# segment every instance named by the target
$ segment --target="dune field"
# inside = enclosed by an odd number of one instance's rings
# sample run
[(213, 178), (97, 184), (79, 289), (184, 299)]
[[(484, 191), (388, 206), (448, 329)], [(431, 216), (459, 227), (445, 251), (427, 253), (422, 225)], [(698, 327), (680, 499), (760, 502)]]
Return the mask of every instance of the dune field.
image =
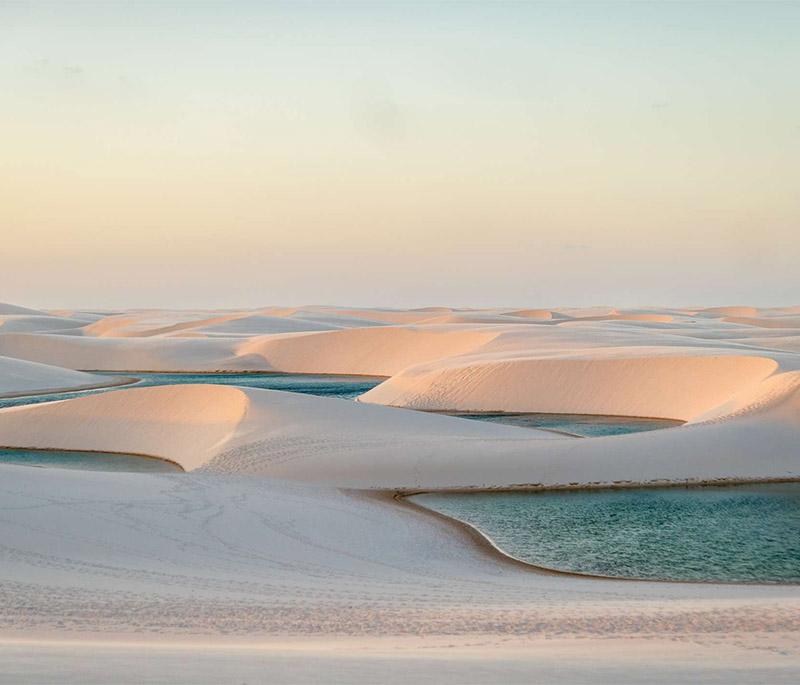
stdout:
[[(532, 489), (800, 480), (800, 308), (762, 309), (745, 306), (635, 309), (368, 309), (310, 306), (221, 311), (42, 311), (0, 304), (0, 398), (109, 387), (92, 395), (0, 409), (0, 446), (133, 453), (175, 461), (185, 473), (130, 473), (40, 469), (0, 463), (0, 658), (15, 668), (0, 675), (0, 682), (44, 682), (69, 672), (76, 682), (103, 682), (109, 671), (139, 674), (130, 682), (159, 682), (166, 671), (189, 682), (260, 682), (267, 670), (273, 682), (533, 682), (536, 675), (546, 682), (796, 682), (800, 668), (800, 589), (795, 585), (648, 582), (581, 577), (543, 571), (506, 557), (468, 527), (395, 498), (399, 494), (431, 490)], [(378, 376), (385, 379), (355, 401), (254, 388), (204, 384), (125, 387), (139, 371), (260, 372)], [(667, 430), (588, 438), (447, 416), (442, 412), (579, 414), (675, 419), (686, 423)]]

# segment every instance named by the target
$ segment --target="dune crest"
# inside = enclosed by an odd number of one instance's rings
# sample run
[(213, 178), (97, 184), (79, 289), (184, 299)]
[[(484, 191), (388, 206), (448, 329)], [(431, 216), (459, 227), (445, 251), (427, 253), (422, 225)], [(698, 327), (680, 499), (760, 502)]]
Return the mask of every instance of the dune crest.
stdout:
[(249, 403), (247, 394), (239, 388), (227, 386), (182, 385), (127, 389), (52, 403), (11, 408), (0, 412), (0, 444), (17, 447), (52, 448), (135, 453), (170, 459), (189, 471), (202, 465), (218, 452), (233, 435), (246, 413)]
[(702, 309), (697, 311), (697, 315), (702, 316), (717, 317), (721, 318), (728, 317), (754, 317), (758, 315), (758, 309), (748, 306), (723, 306), (721, 307), (714, 307)]
[(115, 391), (78, 399), (0, 411), (0, 434), (10, 446), (125, 451), (167, 458), (190, 470), (201, 469), (216, 473), (257, 475), (321, 485), (370, 489), (491, 488), (527, 485), (554, 487), (666, 482), (800, 477), (800, 457), (795, 448), (800, 428), (800, 371), (753, 382), (748, 396), (743, 390), (723, 413), (687, 427), (607, 438), (577, 439), (552, 433), (362, 403), (267, 390), (198, 385), (154, 387)]
[[(0, 464), (3, 499), (1, 584), (3, 639), (33, 639), (31, 664), (41, 657), (41, 637), (110, 640), (193, 641), (195, 655), (227, 639), (296, 649), (310, 638), (346, 654), (377, 635), (412, 636), (428, 649), (433, 639), (471, 660), (477, 643), (508, 650), (516, 661), (540, 638), (563, 635), (582, 649), (595, 637), (601, 652), (631, 653), (631, 635), (646, 633), (648, 645), (706, 640), (726, 661), (736, 649), (748, 664), (767, 644), (787, 647), (776, 659), (797, 664), (797, 587), (633, 582), (544, 574), (507, 560), (474, 531), (393, 500), (390, 493), (437, 489), (572, 488), (800, 479), (800, 362), (797, 330), (725, 321), (726, 314), (696, 315), (697, 309), (567, 309), (514, 317), (525, 310), (428, 308), (411, 312), (308, 306), (222, 311), (68, 312), (82, 327), (54, 332), (25, 330), (51, 324), (52, 315), (10, 314), (24, 330), (0, 335), (0, 390), (69, 387), (100, 378), (74, 369), (196, 371), (244, 370), (384, 375), (388, 378), (357, 402), (261, 389), (199, 384), (118, 389), (83, 397), (0, 410), (0, 446), (133, 452), (172, 460), (189, 472), (167, 474), (82, 471)], [(430, 408), (608, 413), (689, 419), (683, 427), (585, 440), (565, 435), (383, 405)], [(784, 324), (797, 312), (759, 309), (757, 319)], [(639, 681), (653, 672), (648, 660)], [(89, 660), (95, 647), (81, 647)]]
[(491, 328), (469, 329), (431, 326), (427, 327), (395, 327), (355, 328), (339, 331), (289, 337), (266, 337), (253, 339), (237, 348), (237, 355), (244, 357), (260, 357), (273, 369), (290, 372), (377, 375), (389, 376), (411, 365), (472, 351), (498, 336), (501, 331)]
[(46, 315), (46, 313), (42, 311), (28, 308), (7, 303), (0, 302), (0, 315), (30, 315), (39, 316)]
[(627, 350), (628, 355), (609, 358), (524, 359), (467, 363), (462, 366), (446, 366), (424, 365), (407, 369), (366, 393), (359, 401), (428, 410), (531, 412), (621, 415), (690, 420), (729, 400), (736, 392), (766, 378), (779, 367), (775, 360), (750, 356), (636, 356), (636, 350)]
[(86, 373), (69, 369), (12, 358), (0, 357), (0, 397), (10, 397), (22, 395), (85, 389), (96, 387), (112, 386), (120, 383), (124, 379), (113, 377)]

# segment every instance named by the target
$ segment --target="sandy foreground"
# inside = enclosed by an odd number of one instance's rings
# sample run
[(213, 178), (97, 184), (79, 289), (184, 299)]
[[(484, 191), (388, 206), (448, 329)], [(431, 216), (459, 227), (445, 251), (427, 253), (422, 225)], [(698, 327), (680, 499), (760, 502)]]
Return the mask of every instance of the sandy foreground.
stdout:
[[(171, 459), (187, 470), (182, 474), (98, 473), (0, 466), (0, 682), (147, 682), (796, 682), (800, 674), (800, 591), (794, 586), (663, 583), (593, 579), (543, 573), (508, 562), (456, 523), (394, 502), (391, 492), (444, 488), (545, 487), (800, 478), (800, 309), (757, 310), (749, 307), (673, 310), (363, 310), (322, 307), (272, 308), (243, 312), (40, 312), (7, 306), (0, 310), (0, 395), (84, 387), (116, 381), (91, 370), (238, 370), (381, 375), (388, 379), (355, 402), (263, 390), (201, 385), (117, 389), (84, 398), (0, 410), (0, 445), (132, 452)], [(681, 428), (625, 436), (585, 439), (417, 412), (409, 409), (534, 411), (634, 415), (686, 420)]]

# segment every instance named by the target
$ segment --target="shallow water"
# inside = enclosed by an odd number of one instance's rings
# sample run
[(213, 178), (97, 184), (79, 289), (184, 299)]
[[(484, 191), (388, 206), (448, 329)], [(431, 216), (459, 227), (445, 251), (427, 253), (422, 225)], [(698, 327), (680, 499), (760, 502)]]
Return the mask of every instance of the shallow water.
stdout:
[(136, 383), (110, 388), (12, 398), (0, 399), (0, 408), (25, 405), (74, 398), (121, 388), (143, 387), (164, 385), (200, 383), (229, 385), (280, 390), (323, 396), (351, 399), (355, 398), (379, 384), (384, 379), (376, 377), (299, 374), (248, 373), (148, 373), (100, 372), (100, 375), (123, 376), (141, 379)]
[(127, 454), (58, 450), (36, 450), (12, 448), (0, 448), (0, 463), (46, 468), (61, 468), (97, 471), (134, 472), (182, 472), (181, 467), (164, 460)]
[(142, 380), (135, 387), (163, 385), (200, 383), (230, 385), (245, 387), (278, 390), (323, 396), (352, 399), (375, 387), (385, 379), (376, 377), (340, 375), (293, 374), (254, 373), (136, 373), (131, 375)]
[[(341, 375), (259, 373), (186, 373), (152, 372), (94, 372), (100, 375), (132, 377), (140, 380), (124, 386), (72, 392), (53, 393), (13, 398), (0, 399), (0, 408), (33, 404), (75, 398), (122, 388), (180, 384), (205, 383), (280, 390), (320, 396), (354, 399), (381, 383), (384, 379), (380, 377)], [(624, 417), (560, 414), (451, 413), (458, 417), (530, 428), (542, 428), (561, 431), (585, 437), (612, 435), (659, 429), (681, 425), (680, 421)]]
[(413, 496), (412, 501), (475, 525), (508, 554), (537, 565), (560, 570), (601, 575), (652, 579), (800, 583), (800, 483), (738, 486), (585, 491), (428, 494)]
[[(140, 379), (136, 383), (110, 388), (12, 398), (0, 399), (0, 408), (33, 404), (75, 398), (122, 388), (198, 383), (217, 384), (273, 389), (324, 396), (352, 399), (374, 387), (384, 379), (373, 377), (294, 374), (224, 373), (135, 373), (128, 376)], [(53, 450), (0, 449), (0, 462), (47, 468), (63, 468), (104, 471), (148, 472), (182, 471), (178, 466), (162, 460), (124, 454)], [(122, 376), (126, 374), (101, 372), (101, 375), (113, 375)]]
[(596, 437), (626, 434), (674, 427), (682, 425), (682, 421), (666, 419), (568, 414), (523, 413), (515, 414), (489, 413), (453, 413), (449, 415), (476, 420), (486, 421), (522, 427), (555, 430), (585, 437)]

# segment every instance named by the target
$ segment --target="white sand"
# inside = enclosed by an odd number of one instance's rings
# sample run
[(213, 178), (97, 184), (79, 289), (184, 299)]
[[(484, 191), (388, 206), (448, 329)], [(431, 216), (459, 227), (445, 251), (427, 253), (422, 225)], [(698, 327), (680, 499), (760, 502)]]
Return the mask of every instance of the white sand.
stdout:
[[(100, 682), (110, 672), (130, 681), (144, 642), (161, 644), (148, 678), (211, 683), (245, 677), (260, 682), (529, 682), (537, 676), (545, 682), (793, 682), (800, 671), (800, 591), (797, 587), (633, 582), (539, 574), (504, 561), (457, 526), (370, 491), (398, 489), (800, 477), (800, 362), (793, 330), (781, 325), (771, 348), (772, 328), (728, 321), (731, 311), (684, 311), (550, 310), (521, 324), (518, 310), (395, 312), (311, 307), (232, 313), (123, 313), (78, 335), (0, 333), (0, 353), (77, 368), (231, 369), (250, 368), (391, 375), (359, 402), (205, 385), (123, 389), (74, 400), (0, 411), (0, 444), (141, 452), (176, 460), (188, 474), (94, 473), (0, 465), (0, 670), (9, 682), (42, 682), (55, 672), (74, 682)], [(482, 402), (532, 411), (640, 413), (690, 419), (685, 427), (618, 437), (582, 439), (399, 409), (379, 404), (479, 409)], [(304, 318), (343, 322), (331, 331), (248, 336), (245, 331), (262, 317)], [(797, 314), (759, 310), (744, 314), (769, 321)], [(419, 323), (445, 316), (474, 318), (478, 323)], [(207, 329), (253, 319), (225, 337)], [(65, 649), (64, 640), (92, 638), (100, 645)], [(93, 673), (77, 660), (91, 655)], [(381, 325), (354, 327), (370, 318)]]
[(0, 302), (0, 315), (42, 315), (46, 313), (41, 311), (7, 303)]
[(126, 379), (105, 375), (91, 374), (43, 364), (5, 357), (0, 357), (0, 397), (11, 397), (65, 391), (71, 391), (99, 387), (115, 386), (123, 383)]

